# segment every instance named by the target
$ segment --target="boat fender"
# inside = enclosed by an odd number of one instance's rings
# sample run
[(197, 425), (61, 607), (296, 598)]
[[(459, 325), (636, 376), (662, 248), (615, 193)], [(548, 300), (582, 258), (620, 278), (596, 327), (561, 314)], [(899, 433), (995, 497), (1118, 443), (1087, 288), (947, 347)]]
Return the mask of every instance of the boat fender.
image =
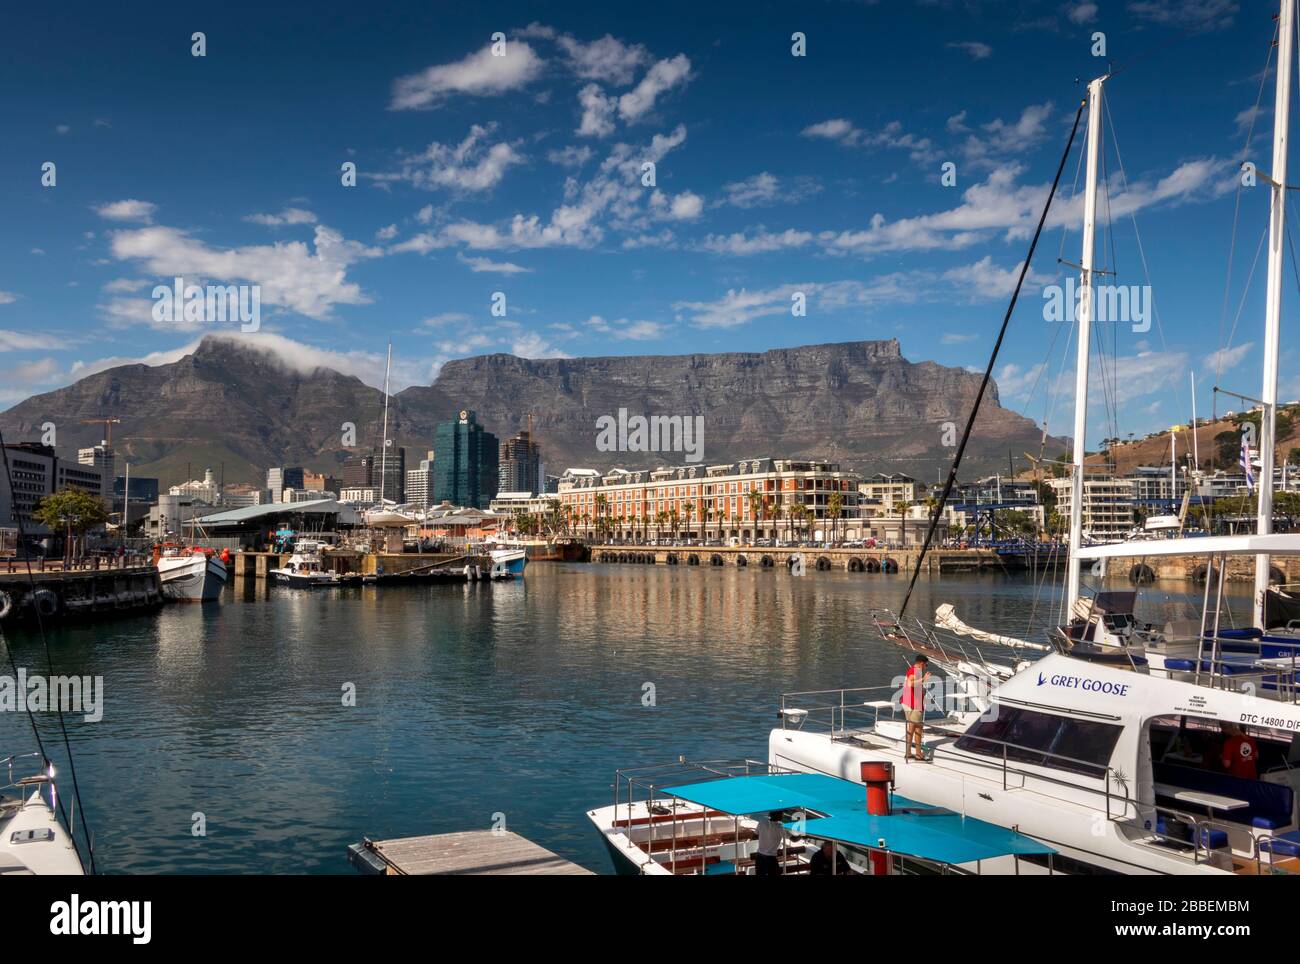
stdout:
[(55, 615), (59, 607), (59, 600), (57, 594), (48, 589), (38, 589), (31, 595), (31, 600), (40, 615), (47, 617)]

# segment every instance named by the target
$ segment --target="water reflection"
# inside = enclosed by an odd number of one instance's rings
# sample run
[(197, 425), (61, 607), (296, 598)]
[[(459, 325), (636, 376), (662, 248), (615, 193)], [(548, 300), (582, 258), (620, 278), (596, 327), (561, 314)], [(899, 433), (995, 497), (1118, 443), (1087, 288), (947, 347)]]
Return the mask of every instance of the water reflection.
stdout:
[[(68, 720), (100, 865), (111, 872), (346, 872), (345, 847), (360, 838), (490, 827), (494, 812), (505, 812), (508, 826), (573, 859), (604, 870), (606, 857), (581, 816), (586, 808), (607, 801), (614, 767), (677, 757), (762, 756), (782, 691), (885, 684), (904, 666), (902, 653), (877, 640), (870, 610), (900, 604), (907, 576), (721, 568), (538, 564), (522, 583), (290, 590), (250, 580), (229, 588), (220, 606), (174, 605), (151, 617), (62, 629), (51, 638), (61, 670), (105, 677), (104, 721)], [(951, 601), (964, 621), (995, 631), (1023, 635), (1031, 621), (1045, 622), (1059, 602), (1049, 581), (988, 575), (919, 582), (913, 613), (927, 617), (938, 602)], [(1151, 587), (1151, 622), (1200, 603), (1199, 588), (1181, 583)], [(1, 714), (0, 746), (20, 750), (32, 744), (24, 717)], [(40, 641), (16, 635), (12, 643), (19, 666), (44, 666)], [(207, 818), (207, 837), (190, 833), (196, 811)], [(53, 718), (42, 721), (48, 745), (57, 745)], [(655, 706), (643, 705), (644, 684), (654, 683)], [(355, 706), (345, 706), (345, 687), (355, 689)]]

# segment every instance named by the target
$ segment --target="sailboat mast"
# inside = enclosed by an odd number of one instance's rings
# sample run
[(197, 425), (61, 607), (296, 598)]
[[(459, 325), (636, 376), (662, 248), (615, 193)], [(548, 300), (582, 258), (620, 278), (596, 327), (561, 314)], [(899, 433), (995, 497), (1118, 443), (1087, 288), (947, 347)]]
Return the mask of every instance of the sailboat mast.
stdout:
[(1086, 144), (1086, 179), (1079, 297), (1077, 311), (1077, 330), (1076, 375), (1070, 523), (1066, 594), (1063, 603), (1065, 615), (1068, 619), (1079, 593), (1080, 571), (1076, 554), (1081, 544), (1084, 490), (1084, 463), (1086, 451), (1087, 396), (1090, 353), (1090, 332), (1094, 302), (1093, 279), (1102, 89), (1106, 77), (1098, 77), (1088, 84), (1088, 124)]
[(389, 379), (391, 368), (391, 340), (388, 344), (386, 369), (384, 387), (384, 406), (381, 463), (380, 508), (383, 508), (386, 478), (386, 461), (388, 442), (387, 434), (389, 402)]
[[(1275, 102), (1273, 156), (1271, 173), (1271, 194), (1263, 370), (1261, 426), (1259, 445), (1261, 466), (1258, 481), (1257, 533), (1266, 534), (1272, 531), (1273, 499), (1273, 481), (1281, 301), (1284, 254), (1289, 111), (1294, 32), (1295, 0), (1281, 0), (1278, 27), (1278, 53)], [(1270, 556), (1263, 554), (1256, 556), (1255, 575), (1255, 623), (1264, 630), (1265, 595), (1269, 584)]]

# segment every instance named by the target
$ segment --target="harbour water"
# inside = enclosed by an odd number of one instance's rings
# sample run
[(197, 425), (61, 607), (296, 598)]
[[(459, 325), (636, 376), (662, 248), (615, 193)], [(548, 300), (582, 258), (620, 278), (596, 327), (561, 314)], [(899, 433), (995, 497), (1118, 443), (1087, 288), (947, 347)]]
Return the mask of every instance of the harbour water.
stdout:
[[(345, 847), (358, 840), (489, 828), (497, 821), (565, 857), (605, 873), (611, 866), (583, 810), (609, 802), (614, 768), (675, 759), (763, 757), (782, 691), (888, 684), (905, 667), (901, 652), (877, 640), (870, 609), (899, 605), (907, 576), (829, 572), (799, 576), (757, 569), (538, 564), (516, 583), (294, 591), (251, 581), (227, 589), (220, 605), (171, 605), (157, 615), (60, 628), (50, 637), (59, 672), (104, 677), (103, 720), (66, 717), (101, 873), (350, 873)], [(1034, 613), (1040, 621), (1056, 604), (1052, 588), (1026, 575), (923, 577), (912, 605), (920, 616), (949, 600), (968, 623), (1021, 635)], [(34, 748), (27, 720), (21, 713), (0, 713), (0, 755)], [(16, 663), (30, 672), (45, 672), (44, 649), (33, 635), (10, 634)], [(1162, 598), (1200, 600), (1190, 582), (1152, 586), (1153, 598)], [(40, 716), (42, 733), (57, 762), (64, 758), (53, 713)], [(65, 766), (59, 786), (71, 797)], [(193, 834), (201, 813), (207, 834)]]

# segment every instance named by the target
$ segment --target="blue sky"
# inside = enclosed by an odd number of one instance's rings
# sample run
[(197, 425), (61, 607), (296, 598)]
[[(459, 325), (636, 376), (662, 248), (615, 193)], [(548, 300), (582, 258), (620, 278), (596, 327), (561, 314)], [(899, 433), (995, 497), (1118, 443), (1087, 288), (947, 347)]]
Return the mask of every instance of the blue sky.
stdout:
[[(150, 290), (180, 274), (189, 282), (262, 285), (262, 329), (249, 337), (298, 367), (327, 364), (381, 385), (385, 342), (394, 342), (396, 387), (428, 382), (446, 359), (501, 350), (531, 357), (764, 350), (819, 342), (898, 337), (906, 358), (982, 368), (1085, 82), (1112, 61), (1126, 68), (1108, 83), (1107, 171), (1117, 283), (1151, 286), (1160, 323), (1144, 334), (1108, 325), (1111, 381), (1090, 417), (1090, 438), (1162, 429), (1191, 415), (1188, 371), (1198, 372), (1200, 414), (1209, 413), (1211, 383), (1258, 395), (1264, 267), (1244, 286), (1268, 210), (1265, 189), (1241, 192), (1234, 276), (1223, 312), (1239, 163), (1272, 37), (1274, 5), (1264, 0), (1165, 2), (833, 2), (794, 4), (567, 4), (543, 15), (526, 4), (254, 4), (79, 6), (45, 17), (29, 6), (9, 11), (0, 60), (0, 406), (123, 361), (173, 361), (208, 331), (238, 338), (236, 327), (154, 322)], [(1079, 257), (1076, 151), (1066, 168), (1061, 206), (1042, 242), (997, 373), (1005, 404), (1067, 432), (1071, 405), (1049, 389), (1069, 377), (1068, 326), (1044, 320), (1041, 290)], [(1300, 396), (1294, 371), (1296, 283), (1287, 266), (1281, 395)], [(1267, 171), (1272, 114), (1258, 116), (1251, 155)], [(807, 295), (807, 317), (790, 316), (793, 292)], [(57, 186), (40, 185), (42, 163), (57, 164)], [(1108, 58), (1091, 56), (1094, 32), (1104, 32)], [(356, 187), (339, 183), (342, 163), (358, 168)], [(206, 57), (191, 56), (193, 32), (205, 32)], [(793, 32), (806, 35), (806, 57), (791, 56)], [(491, 315), (493, 292), (506, 294), (506, 317)], [(644, 161), (656, 163), (654, 187), (640, 183)], [(956, 164), (956, 186), (940, 182), (944, 162)], [(505, 57), (492, 56), (493, 33), (506, 35)]]

